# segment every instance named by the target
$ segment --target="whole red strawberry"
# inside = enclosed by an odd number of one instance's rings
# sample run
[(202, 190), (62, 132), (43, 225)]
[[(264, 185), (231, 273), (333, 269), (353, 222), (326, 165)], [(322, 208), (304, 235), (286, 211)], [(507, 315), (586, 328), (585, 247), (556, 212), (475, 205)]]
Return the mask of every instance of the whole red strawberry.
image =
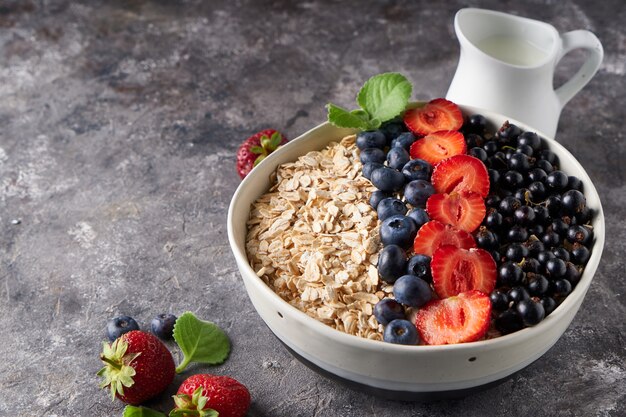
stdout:
[(117, 397), (123, 402), (133, 405), (137, 405), (163, 392), (173, 380), (175, 375), (175, 365), (171, 354), (165, 345), (156, 337), (149, 333), (136, 330), (124, 334), (110, 344), (105, 342), (101, 355), (101, 359), (105, 365), (97, 374), (102, 377), (101, 388), (109, 388), (113, 398)]
[(237, 152), (237, 172), (242, 179), (259, 163), (266, 157), (280, 146), (289, 141), (279, 132), (273, 129), (267, 129), (254, 134), (241, 144)]
[(219, 417), (244, 417), (249, 408), (251, 400), (250, 394), (247, 388), (236, 380), (227, 376), (218, 376), (206, 374), (198, 374), (190, 377), (183, 382), (174, 398), (176, 408), (170, 413), (170, 417), (212, 416), (215, 410), (219, 413)]

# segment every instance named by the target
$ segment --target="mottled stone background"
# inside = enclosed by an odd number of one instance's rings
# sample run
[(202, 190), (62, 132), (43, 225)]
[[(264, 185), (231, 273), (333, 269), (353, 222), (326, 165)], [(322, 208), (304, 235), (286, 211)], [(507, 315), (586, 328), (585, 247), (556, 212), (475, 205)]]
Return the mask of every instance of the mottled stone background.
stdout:
[[(107, 319), (122, 312), (134, 316), (145, 327), (156, 313), (192, 311), (223, 326), (233, 341), (232, 355), (224, 365), (211, 368), (196, 366), (189, 370), (229, 374), (247, 384), (254, 398), (250, 416), (626, 416), (625, 314), (626, 170), (625, 120), (626, 8), (623, 0), (595, 1), (332, 1), (318, 2), (234, 0), (130, 1), (1, 0), (0, 5), (0, 381), (0, 416), (121, 416), (122, 403), (112, 401), (97, 386), (98, 355)], [(233, 165), (237, 144), (254, 131), (275, 126), (292, 138), (324, 120), (327, 101), (351, 107), (358, 87), (371, 75), (386, 71), (402, 71), (414, 84), (414, 98), (426, 99), (444, 95), (455, 69), (459, 52), (452, 25), (455, 11), (469, 4), (545, 20), (562, 31), (584, 28), (594, 31), (605, 45), (606, 57), (598, 75), (563, 111), (558, 137), (588, 171), (603, 199), (608, 233), (603, 259), (583, 306), (567, 332), (545, 356), (502, 385), (466, 399), (425, 405), (384, 401), (337, 386), (294, 360), (263, 324), (247, 298), (228, 245), (225, 222), (229, 200), (239, 182)], [(563, 60), (556, 78), (562, 81), (580, 65), (584, 54), (574, 52)], [(166, 394), (151, 405), (167, 412), (172, 404)]]

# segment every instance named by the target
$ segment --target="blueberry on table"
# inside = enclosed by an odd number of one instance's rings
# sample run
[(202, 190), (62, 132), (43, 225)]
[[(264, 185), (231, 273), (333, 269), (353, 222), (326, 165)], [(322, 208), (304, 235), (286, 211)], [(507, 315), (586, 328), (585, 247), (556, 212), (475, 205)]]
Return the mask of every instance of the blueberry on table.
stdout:
[(417, 228), (415, 222), (411, 219), (403, 215), (394, 215), (384, 220), (380, 227), (380, 238), (383, 245), (397, 245), (405, 249), (407, 249), (411, 247), (417, 233)]
[(416, 207), (425, 207), (427, 201), (429, 197), (435, 193), (435, 189), (429, 181), (423, 180), (415, 180), (410, 182), (405, 186), (404, 191), (404, 195), (407, 202)]
[(373, 171), (371, 175), (371, 181), (374, 186), (380, 190), (390, 192), (396, 192), (401, 191), (405, 184), (405, 177), (402, 173), (397, 170), (387, 167), (383, 167)]
[(402, 172), (405, 177), (407, 181), (420, 180), (425, 180), (429, 181), (432, 173), (432, 165), (426, 161), (419, 159), (412, 159), (405, 164), (402, 168)]
[(432, 292), (429, 284), (424, 280), (414, 275), (403, 275), (395, 281), (393, 288), (393, 293), (396, 300), (402, 304), (412, 307), (419, 308), (432, 299)]
[(403, 308), (400, 303), (395, 300), (391, 298), (382, 298), (374, 307), (374, 315), (379, 323), (383, 325), (387, 325), (390, 322), (397, 319), (406, 319), (405, 313)]
[(170, 314), (160, 314), (151, 320), (151, 332), (161, 339), (167, 340), (173, 338), (173, 331), (175, 323), (177, 319), (176, 315)]
[(394, 283), (397, 278), (405, 274), (407, 262), (405, 251), (400, 247), (396, 245), (387, 245), (380, 251), (378, 261), (378, 272), (381, 279), (388, 283)]
[(407, 208), (405, 203), (398, 199), (394, 197), (388, 197), (384, 198), (378, 203), (376, 208), (378, 217), (381, 222), (385, 220), (390, 217), (397, 215), (403, 215), (407, 212)]
[(417, 330), (414, 324), (407, 320), (397, 319), (390, 322), (385, 328), (383, 336), (384, 341), (390, 343), (406, 345), (415, 345), (418, 341), (418, 337)]
[(382, 150), (387, 144), (387, 140), (383, 132), (379, 130), (373, 131), (362, 131), (357, 134), (356, 140), (356, 144), (358, 148), (362, 151), (369, 148), (378, 148)]
[(107, 322), (106, 331), (108, 339), (112, 342), (122, 335), (128, 332), (135, 330), (139, 330), (139, 327), (137, 323), (132, 317), (126, 316), (120, 316), (111, 319)]

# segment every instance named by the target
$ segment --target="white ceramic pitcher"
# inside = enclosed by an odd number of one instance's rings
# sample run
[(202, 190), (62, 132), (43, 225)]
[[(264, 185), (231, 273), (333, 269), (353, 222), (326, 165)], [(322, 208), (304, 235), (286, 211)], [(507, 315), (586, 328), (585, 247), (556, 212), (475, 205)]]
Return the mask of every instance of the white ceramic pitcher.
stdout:
[[(474, 106), (500, 113), (525, 123), (554, 139), (559, 117), (563, 106), (588, 83), (600, 66), (603, 56), (602, 45), (595, 35), (585, 30), (576, 30), (559, 35), (556, 29), (547, 23), (493, 11), (466, 7), (456, 13), (454, 24), (461, 51), (458, 67), (447, 94), (446, 98), (459, 104)], [(587, 59), (575, 75), (556, 90), (552, 87), (555, 67), (565, 54), (579, 48), (588, 51)]]

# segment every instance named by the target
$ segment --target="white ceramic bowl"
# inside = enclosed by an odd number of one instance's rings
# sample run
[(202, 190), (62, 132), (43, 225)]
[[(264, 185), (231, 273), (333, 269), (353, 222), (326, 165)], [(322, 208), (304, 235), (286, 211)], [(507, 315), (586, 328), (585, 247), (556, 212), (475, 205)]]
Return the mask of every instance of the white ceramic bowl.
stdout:
[[(361, 389), (390, 398), (419, 400), (461, 395), (498, 383), (542, 356), (561, 336), (576, 314), (590, 285), (599, 263), (605, 240), (604, 216), (597, 191), (584, 169), (566, 149), (553, 140), (547, 140), (549, 146), (559, 157), (561, 169), (569, 175), (574, 175), (582, 180), (588, 206), (594, 210), (593, 224), (595, 239), (590, 258), (579, 283), (571, 294), (547, 317), (539, 324), (508, 335), (484, 341), (452, 345), (434, 346), (404, 346), (369, 340), (340, 332), (308, 316), (283, 300), (266, 285), (255, 273), (248, 262), (245, 249), (246, 225), (252, 203), (270, 187), (269, 177), (279, 164), (292, 161), (312, 150), (319, 150), (329, 143), (355, 132), (323, 123), (288, 143), (270, 156), (243, 180), (233, 196), (228, 213), (228, 232), (230, 244), (250, 299), (258, 313), (270, 329), (295, 356), (317, 371)], [(473, 107), (460, 106), (465, 116), (480, 113), (490, 121), (493, 130), (507, 119), (525, 130), (537, 131), (505, 116)]]

